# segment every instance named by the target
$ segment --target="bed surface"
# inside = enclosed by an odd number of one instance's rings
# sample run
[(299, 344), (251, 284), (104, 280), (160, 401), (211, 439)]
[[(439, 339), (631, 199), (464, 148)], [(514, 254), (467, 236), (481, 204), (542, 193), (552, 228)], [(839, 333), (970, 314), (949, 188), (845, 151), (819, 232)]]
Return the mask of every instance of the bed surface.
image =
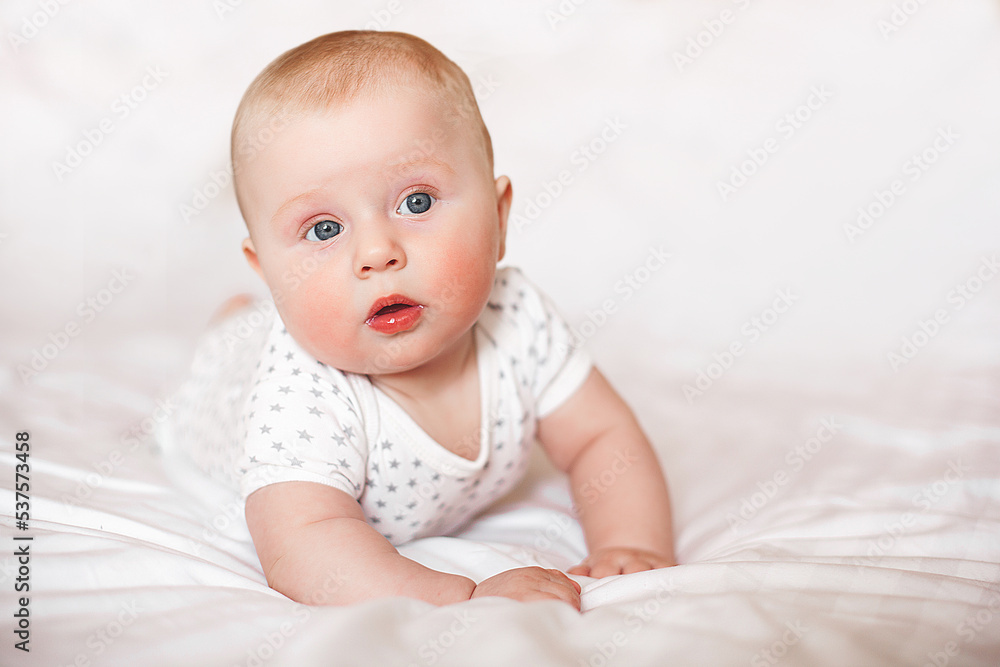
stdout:
[[(793, 3), (507, 3), (501, 8), (456, 3), (178, 2), (156, 9), (104, 0), (88, 4), (5, 3), (0, 10), (0, 113), (4, 150), (0, 165), (0, 522), (0, 612), (8, 619), (0, 647), (1, 665), (853, 665), (1000, 665), (1000, 317), (1000, 161), (1000, 68), (1000, 4), (848, 2), (822, 8)], [(439, 609), (414, 600), (388, 599), (342, 608), (301, 606), (267, 588), (236, 498), (154, 437), (210, 313), (230, 294), (264, 290), (237, 250), (244, 234), (227, 177), (228, 128), (240, 94), (258, 70), (280, 52), (323, 32), (369, 24), (423, 35), (468, 71), (493, 138), (499, 172), (511, 175), (515, 194), (507, 257), (553, 298), (649, 434), (671, 485), (679, 567), (582, 583), (584, 614), (562, 604), (483, 599)], [(457, 535), (416, 541), (401, 550), (422, 563), (479, 580), (521, 564), (568, 569), (586, 553), (563, 480), (539, 454), (524, 484)], [(17, 546), (30, 544), (30, 654), (15, 650), (11, 618), (19, 607)], [(15, 524), (15, 433), (30, 431), (30, 529)]]

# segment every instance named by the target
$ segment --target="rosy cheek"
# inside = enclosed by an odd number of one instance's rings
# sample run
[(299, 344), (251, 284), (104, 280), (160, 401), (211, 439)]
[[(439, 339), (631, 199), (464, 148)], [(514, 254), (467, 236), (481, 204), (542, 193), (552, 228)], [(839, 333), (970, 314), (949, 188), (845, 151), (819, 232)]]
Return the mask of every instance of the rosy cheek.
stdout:
[(350, 295), (344, 293), (342, 287), (320, 281), (314, 281), (311, 285), (307, 285), (303, 290), (304, 310), (309, 322), (315, 323), (316, 326), (326, 329), (344, 324), (348, 320), (353, 318), (349, 308), (350, 300)]
[(472, 315), (476, 316), (491, 288), (495, 273), (496, 261), (491, 242), (486, 237), (456, 239), (450, 248), (447, 259), (439, 264), (437, 271), (437, 282), (440, 287), (442, 300), (463, 311), (468, 309)]
[(344, 284), (334, 276), (331, 265), (319, 263), (308, 258), (298, 265), (298, 272), (293, 267), (286, 272), (292, 278), (283, 282), (290, 289), (284, 294), (282, 316), (292, 335), (309, 351), (316, 357), (329, 358), (329, 354), (322, 351), (342, 347), (345, 341), (341, 340), (345, 334), (348, 323), (356, 319), (350, 309), (350, 295), (344, 294), (340, 286)]

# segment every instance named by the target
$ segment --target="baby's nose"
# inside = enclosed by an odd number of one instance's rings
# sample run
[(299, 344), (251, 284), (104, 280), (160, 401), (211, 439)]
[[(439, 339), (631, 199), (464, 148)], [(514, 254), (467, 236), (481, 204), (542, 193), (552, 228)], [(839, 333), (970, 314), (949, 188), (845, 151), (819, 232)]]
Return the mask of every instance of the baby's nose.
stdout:
[(374, 271), (404, 268), (405, 264), (405, 254), (401, 246), (393, 235), (387, 230), (383, 228), (378, 230), (374, 229), (368, 230), (359, 241), (355, 263), (355, 272), (362, 277)]

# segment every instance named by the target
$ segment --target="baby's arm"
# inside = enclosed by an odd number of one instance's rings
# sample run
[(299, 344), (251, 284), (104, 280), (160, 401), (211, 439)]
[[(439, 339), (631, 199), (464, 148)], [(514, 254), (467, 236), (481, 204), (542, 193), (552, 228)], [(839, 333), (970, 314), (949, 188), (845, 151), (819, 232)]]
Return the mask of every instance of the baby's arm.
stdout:
[(346, 604), (379, 597), (400, 596), (415, 598), (442, 605), (483, 596), (501, 596), (520, 600), (559, 599), (579, 607), (579, 586), (560, 572), (538, 568), (522, 568), (502, 573), (477, 584), (466, 577), (438, 572), (404, 557), (380, 534), (367, 524), (360, 506), (355, 499), (341, 490), (311, 482), (284, 482), (266, 486), (252, 493), (246, 501), (246, 519), (268, 583), (272, 588), (297, 601), (308, 604)]
[(584, 531), (590, 555), (580, 564), (570, 569), (570, 573), (599, 577), (640, 571), (675, 565), (669, 498), (666, 483), (653, 450), (632, 412), (599, 371), (595, 368), (581, 387), (567, 402), (539, 421), (538, 437), (553, 463), (569, 475), (572, 492)]

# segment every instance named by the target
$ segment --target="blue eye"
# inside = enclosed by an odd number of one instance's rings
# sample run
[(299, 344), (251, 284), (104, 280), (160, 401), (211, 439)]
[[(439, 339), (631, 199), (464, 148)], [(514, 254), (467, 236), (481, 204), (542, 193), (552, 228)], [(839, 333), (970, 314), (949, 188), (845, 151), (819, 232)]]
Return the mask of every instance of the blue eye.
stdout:
[(436, 200), (430, 194), (422, 192), (417, 192), (407, 196), (404, 201), (397, 210), (397, 213), (404, 215), (417, 215), (426, 212)]
[(343, 226), (337, 222), (329, 220), (323, 220), (310, 228), (306, 235), (306, 240), (317, 242), (328, 240), (338, 234), (343, 230)]

